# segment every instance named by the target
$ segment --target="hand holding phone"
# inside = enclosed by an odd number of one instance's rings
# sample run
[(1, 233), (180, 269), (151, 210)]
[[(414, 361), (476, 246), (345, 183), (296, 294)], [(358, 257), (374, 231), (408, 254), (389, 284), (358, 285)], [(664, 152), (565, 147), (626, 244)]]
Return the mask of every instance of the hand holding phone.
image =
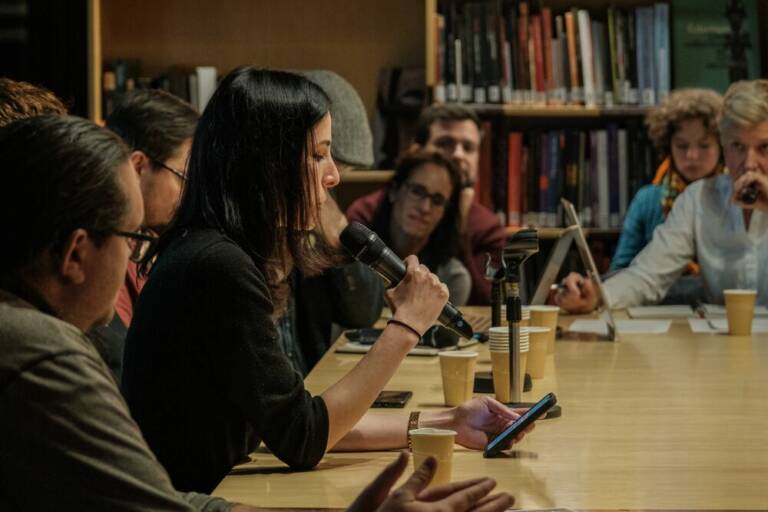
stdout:
[(515, 439), (521, 433), (531, 424), (546, 413), (550, 408), (556, 404), (557, 400), (554, 393), (549, 393), (538, 402), (506, 429), (502, 432), (487, 445), (484, 452), (484, 457), (489, 458), (497, 456), (505, 446), (509, 440)]

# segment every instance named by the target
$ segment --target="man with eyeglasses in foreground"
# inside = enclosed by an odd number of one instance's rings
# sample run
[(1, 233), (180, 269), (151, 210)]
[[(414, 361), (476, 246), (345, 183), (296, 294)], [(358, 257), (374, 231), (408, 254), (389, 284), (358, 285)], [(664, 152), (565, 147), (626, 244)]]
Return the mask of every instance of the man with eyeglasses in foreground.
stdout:
[[(458, 167), (461, 173), (461, 186), (458, 197), (459, 225), (461, 240), (459, 259), (469, 272), (471, 279), (471, 289), (467, 304), (489, 304), (491, 299), (491, 284), (485, 277), (486, 253), (491, 255), (494, 265), (498, 267), (500, 254), (505, 245), (506, 235), (498, 217), (475, 199), (475, 186), (478, 176), (482, 133), (478, 116), (467, 107), (455, 104), (436, 104), (425, 109), (418, 119), (412, 150), (418, 148), (440, 152), (450, 158)], [(371, 219), (375, 210), (384, 198), (385, 190), (378, 190), (355, 201), (347, 211), (348, 216), (360, 219)]]
[[(60, 115), (47, 115), (16, 121), (0, 130), (0, 156), (4, 186), (0, 188), (0, 228), (7, 244), (0, 253), (0, 452), (0, 511), (33, 510), (190, 511), (244, 511), (257, 509), (200, 494), (175, 492), (168, 476), (149, 449), (104, 362), (85, 332), (110, 320), (143, 217), (142, 200), (137, 176), (129, 162), (130, 151), (115, 135), (83, 119)], [(424, 463), (396, 493), (388, 493), (407, 465), (407, 457), (402, 454), (353, 502), (349, 512), (463, 511), (500, 512), (513, 504), (508, 494), (488, 495), (496, 483), (486, 478), (424, 490), (436, 470), (434, 458)]]

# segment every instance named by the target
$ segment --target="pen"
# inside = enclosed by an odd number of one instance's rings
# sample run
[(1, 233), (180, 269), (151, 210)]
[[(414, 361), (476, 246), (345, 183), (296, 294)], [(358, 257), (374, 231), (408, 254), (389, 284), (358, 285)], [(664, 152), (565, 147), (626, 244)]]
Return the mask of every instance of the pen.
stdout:
[[(563, 289), (567, 288), (566, 287), (562, 282), (560, 283), (556, 283), (551, 285), (550, 288), (551, 291), (555, 291)], [(583, 285), (583, 279), (577, 282), (577, 285), (579, 289), (581, 289)]]

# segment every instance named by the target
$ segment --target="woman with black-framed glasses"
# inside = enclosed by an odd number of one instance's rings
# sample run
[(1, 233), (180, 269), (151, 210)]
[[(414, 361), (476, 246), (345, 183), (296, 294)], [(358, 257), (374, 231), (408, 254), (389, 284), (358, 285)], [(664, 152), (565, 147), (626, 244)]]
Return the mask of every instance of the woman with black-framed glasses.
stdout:
[(455, 163), (438, 152), (416, 150), (405, 154), (397, 164), (395, 174), (384, 192), (372, 201), (370, 196), (358, 199), (349, 208), (346, 213), (350, 221), (357, 221), (369, 225), (401, 258), (413, 253), (448, 286), (451, 303), (463, 306), (468, 300), (472, 286), (470, 273), (459, 259), (462, 249), (459, 229), (460, 215), (458, 206), (461, 180), (460, 172)]

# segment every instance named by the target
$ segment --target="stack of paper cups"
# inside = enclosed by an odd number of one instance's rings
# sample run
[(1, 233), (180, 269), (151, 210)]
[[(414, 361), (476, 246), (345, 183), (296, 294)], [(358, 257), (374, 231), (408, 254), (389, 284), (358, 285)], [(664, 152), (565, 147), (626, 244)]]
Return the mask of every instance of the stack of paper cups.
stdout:
[[(489, 346), (491, 357), (495, 395), (497, 399), (502, 402), (510, 402), (509, 331), (508, 327), (504, 326), (502, 327), (491, 327), (489, 330)], [(526, 360), (529, 349), (529, 334), (528, 329), (520, 327), (520, 367), (519, 372), (520, 382), (518, 385), (522, 386), (523, 379), (522, 379), (526, 366)]]

